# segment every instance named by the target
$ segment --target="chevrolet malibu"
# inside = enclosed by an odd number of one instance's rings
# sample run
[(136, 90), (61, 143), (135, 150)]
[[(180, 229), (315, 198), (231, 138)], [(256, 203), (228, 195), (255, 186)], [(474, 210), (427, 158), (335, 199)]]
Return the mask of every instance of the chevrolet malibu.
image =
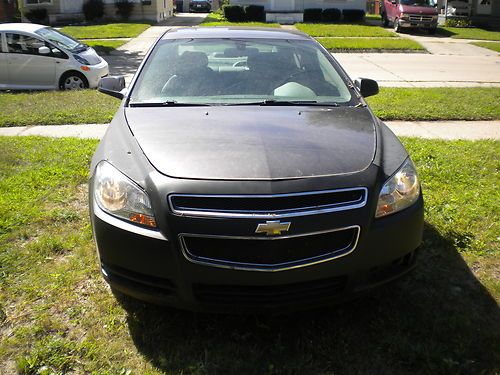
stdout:
[(306, 308), (344, 299), (401, 276), (414, 266), (423, 228), (423, 202), (416, 170), (407, 152), (395, 135), (373, 113), (363, 98), (378, 93), (377, 82), (367, 79), (351, 80), (328, 51), (311, 38), (301, 33), (270, 29), (223, 28), (193, 28), (167, 31), (157, 42), (146, 57), (129, 87), (125, 88), (123, 77), (107, 77), (100, 81), (100, 91), (122, 99), (122, 103), (92, 159), (89, 195), (92, 224), (102, 274), (113, 289), (146, 301), (202, 311), (241, 311)]
[(100, 79), (108, 75), (108, 64), (90, 47), (56, 30), (46, 26), (27, 23), (9, 23), (0, 25), (0, 89), (23, 90), (59, 89), (66, 90), (90, 88), (96, 88)]

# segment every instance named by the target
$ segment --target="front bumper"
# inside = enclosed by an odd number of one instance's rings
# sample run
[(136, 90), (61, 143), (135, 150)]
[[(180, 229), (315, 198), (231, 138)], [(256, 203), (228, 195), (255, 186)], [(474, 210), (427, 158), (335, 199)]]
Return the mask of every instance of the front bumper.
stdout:
[(98, 65), (87, 66), (91, 69), (88, 71), (82, 71), (86, 77), (89, 83), (89, 88), (97, 88), (100, 79), (108, 75), (109, 73), (109, 66), (107, 62), (103, 59), (102, 60)]
[(436, 29), (437, 27), (437, 17), (435, 20), (429, 21), (411, 20), (403, 18), (399, 20), (399, 25), (404, 28), (417, 28), (432, 29)]
[[(103, 275), (112, 288), (139, 299), (154, 303), (171, 305), (192, 310), (237, 312), (269, 310), (297, 309), (341, 301), (353, 295), (397, 278), (413, 268), (416, 258), (416, 251), (420, 244), (423, 230), (423, 201), (421, 196), (414, 205), (396, 214), (361, 224), (361, 231), (356, 248), (348, 255), (324, 262), (291, 269), (268, 272), (230, 269), (198, 264), (189, 261), (183, 253), (178, 237), (170, 235), (168, 239), (159, 232), (145, 230), (111, 217), (102, 211), (92, 202), (92, 222)], [(335, 225), (357, 221), (361, 213), (354, 211), (319, 215), (298, 219), (297, 227)], [(212, 225), (224, 227), (225, 221), (217, 220)]]

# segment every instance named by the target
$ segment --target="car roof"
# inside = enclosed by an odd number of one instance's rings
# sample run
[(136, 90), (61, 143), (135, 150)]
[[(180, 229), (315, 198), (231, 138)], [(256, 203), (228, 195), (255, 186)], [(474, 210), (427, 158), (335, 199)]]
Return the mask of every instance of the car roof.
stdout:
[(178, 39), (191, 38), (195, 39), (208, 38), (235, 38), (258, 39), (309, 40), (311, 39), (308, 35), (298, 31), (275, 28), (257, 27), (252, 28), (248, 27), (197, 27), (170, 29), (162, 36), (162, 39)]
[(0, 32), (4, 31), (16, 31), (27, 32), (31, 32), (31, 33), (43, 28), (44, 28), (48, 26), (38, 24), (28, 23), (2, 23), (4, 24), (0, 24)]

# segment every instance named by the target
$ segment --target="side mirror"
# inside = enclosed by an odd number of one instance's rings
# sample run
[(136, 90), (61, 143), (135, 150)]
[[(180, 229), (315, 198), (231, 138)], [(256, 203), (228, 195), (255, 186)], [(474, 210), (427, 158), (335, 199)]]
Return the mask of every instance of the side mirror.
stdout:
[(397, 1), (395, 0), (391, 0), (391, 4), (396, 5), (397, 3)]
[(125, 89), (126, 85), (124, 76), (109, 76), (101, 79), (98, 84), (98, 91), (103, 93), (114, 97), (119, 99), (123, 99), (125, 95), (122, 91)]
[(43, 46), (38, 48), (38, 53), (41, 55), (49, 55), (51, 52), (50, 48), (46, 47), (47, 46)]
[(366, 98), (367, 97), (375, 95), (379, 93), (379, 88), (378, 84), (375, 80), (363, 78), (359, 78), (361, 79), (355, 81), (355, 84), (358, 88), (362, 96)]

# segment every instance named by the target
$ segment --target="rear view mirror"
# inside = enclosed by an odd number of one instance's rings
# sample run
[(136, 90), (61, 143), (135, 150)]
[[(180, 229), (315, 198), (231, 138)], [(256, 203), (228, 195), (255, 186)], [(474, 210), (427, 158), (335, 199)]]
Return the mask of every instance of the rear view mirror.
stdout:
[(105, 77), (100, 80), (98, 86), (98, 91), (117, 98), (119, 99), (123, 99), (125, 95), (124, 95), (123, 91), (126, 87), (125, 80), (124, 76), (108, 76), (110, 77)]
[(41, 55), (49, 55), (51, 52), (50, 48), (46, 47), (47, 46), (43, 46), (38, 48), (38, 53)]
[(363, 78), (359, 78), (361, 79), (355, 81), (355, 83), (359, 90), (362, 96), (366, 98), (367, 97), (375, 95), (379, 93), (379, 88), (378, 84), (375, 80)]

